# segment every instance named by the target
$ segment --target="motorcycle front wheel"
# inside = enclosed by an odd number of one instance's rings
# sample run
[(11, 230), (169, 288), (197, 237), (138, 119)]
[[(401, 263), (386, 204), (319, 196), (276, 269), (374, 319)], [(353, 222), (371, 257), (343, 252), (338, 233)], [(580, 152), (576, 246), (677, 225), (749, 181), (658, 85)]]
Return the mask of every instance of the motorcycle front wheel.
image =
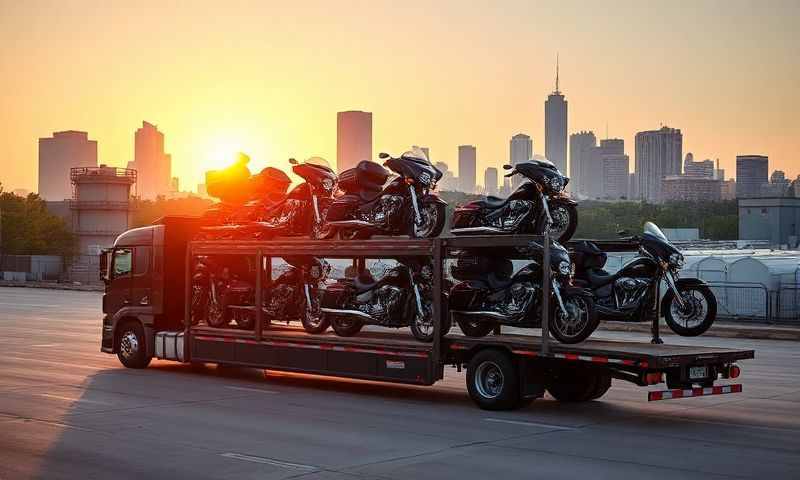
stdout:
[(549, 331), (560, 343), (573, 344), (581, 342), (590, 336), (597, 327), (599, 322), (593, 300), (585, 296), (575, 295), (577, 296), (563, 296), (563, 302), (567, 312), (562, 312), (555, 299), (551, 300), (550, 305)]
[(344, 337), (348, 337), (356, 335), (363, 328), (364, 324), (361, 320), (347, 317), (336, 317), (330, 321), (335, 333), (339, 336)]
[(318, 298), (312, 295), (312, 308), (304, 307), (301, 322), (303, 327), (308, 333), (317, 334), (325, 332), (330, 325), (330, 321), (325, 314), (321, 311)]
[(420, 207), (421, 224), (417, 224), (414, 220), (414, 215), (411, 216), (412, 226), (410, 235), (414, 238), (434, 238), (439, 236), (443, 229), (445, 222), (445, 206), (436, 202), (424, 202)]
[(550, 206), (550, 212), (553, 223), (549, 229), (550, 237), (556, 239), (560, 243), (564, 243), (571, 239), (574, 234), (577, 227), (578, 221), (577, 209), (574, 205), (555, 202)]
[(666, 323), (676, 334), (689, 337), (702, 335), (710, 328), (716, 318), (717, 302), (713, 292), (706, 286), (701, 285), (697, 286), (691, 286), (677, 287), (684, 304), (682, 308), (678, 303), (672, 290), (667, 291), (664, 298), (664, 314)]
[(230, 319), (225, 313), (224, 307), (218, 302), (210, 299), (207, 304), (207, 309), (205, 318), (209, 326), (218, 328), (227, 325)]

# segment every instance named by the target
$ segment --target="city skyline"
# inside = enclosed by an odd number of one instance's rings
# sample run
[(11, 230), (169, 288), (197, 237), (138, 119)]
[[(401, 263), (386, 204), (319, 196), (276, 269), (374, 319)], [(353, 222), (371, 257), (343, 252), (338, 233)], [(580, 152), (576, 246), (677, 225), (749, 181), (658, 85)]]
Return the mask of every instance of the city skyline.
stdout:
[[(9, 3), (0, 19), (0, 66), (9, 74), (0, 78), (8, 121), (0, 136), (6, 151), (0, 181), (8, 188), (37, 189), (37, 138), (68, 129), (86, 131), (98, 142), (98, 162), (123, 167), (133, 158), (133, 132), (143, 118), (155, 122), (167, 136), (165, 150), (173, 154), (173, 170), (185, 186), (201, 183), (204, 170), (215, 168), (239, 150), (251, 154), (255, 169), (267, 165), (285, 167), (286, 158), (319, 155), (333, 162), (336, 157), (336, 112), (354, 108), (375, 112), (373, 151), (402, 152), (411, 141), (428, 145), (438, 159), (455, 166), (455, 146), (467, 142), (481, 149), (477, 170), (498, 166), (507, 155), (509, 134), (524, 131), (544, 145), (542, 103), (552, 89), (555, 54), (560, 53), (560, 87), (570, 100), (568, 133), (589, 129), (602, 132), (608, 122), (611, 135), (633, 144), (636, 132), (667, 124), (682, 129), (685, 148), (701, 158), (720, 158), (721, 168), (734, 173), (736, 155), (760, 153), (791, 179), (800, 174), (796, 115), (800, 102), (795, 86), (800, 70), (791, 49), (799, 37), (792, 21), (800, 11), (796, 2), (772, 2), (769, 7), (726, 1), (724, 18), (718, 15), (721, 4), (710, 2), (690, 7), (641, 5), (631, 2), (611, 9), (572, 2), (530, 5), (522, 1), (503, 9), (474, 6), (459, 8), (448, 2), (393, 10), (388, 3), (328, 6), (321, 2), (303, 8), (280, 4), (246, 7), (235, 1), (221, 9), (200, 1), (191, 9), (144, 2), (138, 15), (105, 3), (83, 3), (90, 15), (74, 15), (75, 5)], [(410, 22), (429, 34), (400, 39), (384, 36), (386, 26)], [(552, 27), (573, 16), (580, 24), (566, 33)], [(312, 27), (299, 36), (289, 28), (298, 18)], [(481, 48), (464, 53), (465, 40), (480, 40)], [(396, 73), (410, 71), (414, 81), (397, 82)], [(522, 18), (536, 18), (542, 28), (531, 30)], [(237, 23), (237, 35), (231, 35), (230, 22)], [(605, 21), (594, 23), (594, 9)], [(459, 17), (443, 27), (442, 18)], [(362, 38), (381, 38), (367, 45)], [(341, 22), (328, 21), (334, 12)]]

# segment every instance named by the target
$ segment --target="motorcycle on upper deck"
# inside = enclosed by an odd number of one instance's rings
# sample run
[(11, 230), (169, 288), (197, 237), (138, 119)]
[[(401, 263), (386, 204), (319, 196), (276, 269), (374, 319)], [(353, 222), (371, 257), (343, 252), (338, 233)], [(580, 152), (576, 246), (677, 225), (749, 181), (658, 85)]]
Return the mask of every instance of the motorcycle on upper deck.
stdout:
[(577, 203), (563, 192), (570, 179), (561, 174), (551, 162), (544, 160), (532, 160), (514, 165), (504, 165), (504, 169), (511, 170), (505, 177), (521, 175), (530, 181), (521, 184), (507, 199), (489, 196), (482, 200), (473, 201), (457, 207), (452, 218), (450, 232), (456, 235), (475, 234), (533, 234), (540, 235), (544, 233), (545, 225), (550, 224), (549, 231), (551, 238), (563, 243), (571, 238), (577, 227)]
[(293, 172), (305, 180), (290, 191), (284, 200), (268, 209), (251, 227), (256, 238), (268, 238), (276, 236), (308, 236), (314, 239), (322, 238), (322, 229), (325, 215), (333, 200), (337, 187), (338, 178), (334, 171), (329, 167), (323, 159), (317, 157), (313, 157), (300, 164), (293, 158), (289, 159)]
[(639, 244), (639, 255), (613, 274), (603, 270), (608, 256), (593, 243), (588, 241), (577, 242), (573, 250), (576, 267), (576, 283), (592, 290), (595, 296), (598, 313), (601, 320), (610, 320), (634, 322), (647, 321), (655, 314), (658, 288), (663, 279), (668, 288), (662, 300), (661, 310), (669, 327), (680, 336), (698, 336), (708, 330), (715, 320), (717, 308), (717, 301), (709, 286), (702, 280), (688, 277), (678, 278), (679, 272), (684, 263), (684, 257), (655, 224), (646, 222), (643, 235), (630, 238)]
[(374, 235), (407, 235), (413, 238), (432, 238), (438, 236), (444, 227), (446, 203), (433, 190), (443, 174), (433, 166), (421, 149), (415, 148), (396, 159), (385, 153), (379, 155), (387, 168), (398, 175), (389, 181), (391, 173), (380, 165), (370, 161), (361, 161), (357, 167), (341, 172), (338, 185), (344, 194), (334, 200), (327, 212), (321, 236), (331, 237), (338, 233), (341, 239), (369, 238)]

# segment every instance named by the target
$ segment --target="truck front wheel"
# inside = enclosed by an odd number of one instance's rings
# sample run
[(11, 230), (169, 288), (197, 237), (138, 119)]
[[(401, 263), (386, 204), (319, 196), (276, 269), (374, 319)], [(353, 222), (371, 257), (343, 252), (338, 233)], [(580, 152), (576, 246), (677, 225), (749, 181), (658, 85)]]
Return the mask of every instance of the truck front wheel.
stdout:
[(519, 374), (517, 368), (507, 353), (497, 350), (483, 350), (475, 355), (470, 361), (467, 368), (467, 387), (470, 397), (480, 408), (488, 410), (507, 410), (517, 408), (520, 404)]
[(126, 367), (139, 369), (146, 368), (150, 362), (152, 357), (147, 353), (146, 339), (142, 325), (136, 321), (130, 321), (123, 324), (118, 335), (117, 346), (117, 355), (121, 363)]

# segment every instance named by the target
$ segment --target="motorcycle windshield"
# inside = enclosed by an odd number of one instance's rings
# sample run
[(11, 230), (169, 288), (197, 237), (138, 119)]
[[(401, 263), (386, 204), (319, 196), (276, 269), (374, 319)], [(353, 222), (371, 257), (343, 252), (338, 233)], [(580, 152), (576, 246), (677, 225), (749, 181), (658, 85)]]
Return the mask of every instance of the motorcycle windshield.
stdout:
[(417, 147), (413, 147), (411, 150), (404, 152), (401, 156), (403, 159), (416, 161), (426, 163), (429, 165), (433, 166), (425, 152), (421, 148)]
[(655, 224), (651, 222), (646, 222), (644, 228), (644, 233), (652, 236), (668, 244), (670, 243), (666, 236), (659, 227)]
[(330, 169), (331, 168), (329, 162), (323, 158), (321, 157), (316, 156), (308, 158), (304, 163), (319, 167), (322, 167), (326, 169)]

